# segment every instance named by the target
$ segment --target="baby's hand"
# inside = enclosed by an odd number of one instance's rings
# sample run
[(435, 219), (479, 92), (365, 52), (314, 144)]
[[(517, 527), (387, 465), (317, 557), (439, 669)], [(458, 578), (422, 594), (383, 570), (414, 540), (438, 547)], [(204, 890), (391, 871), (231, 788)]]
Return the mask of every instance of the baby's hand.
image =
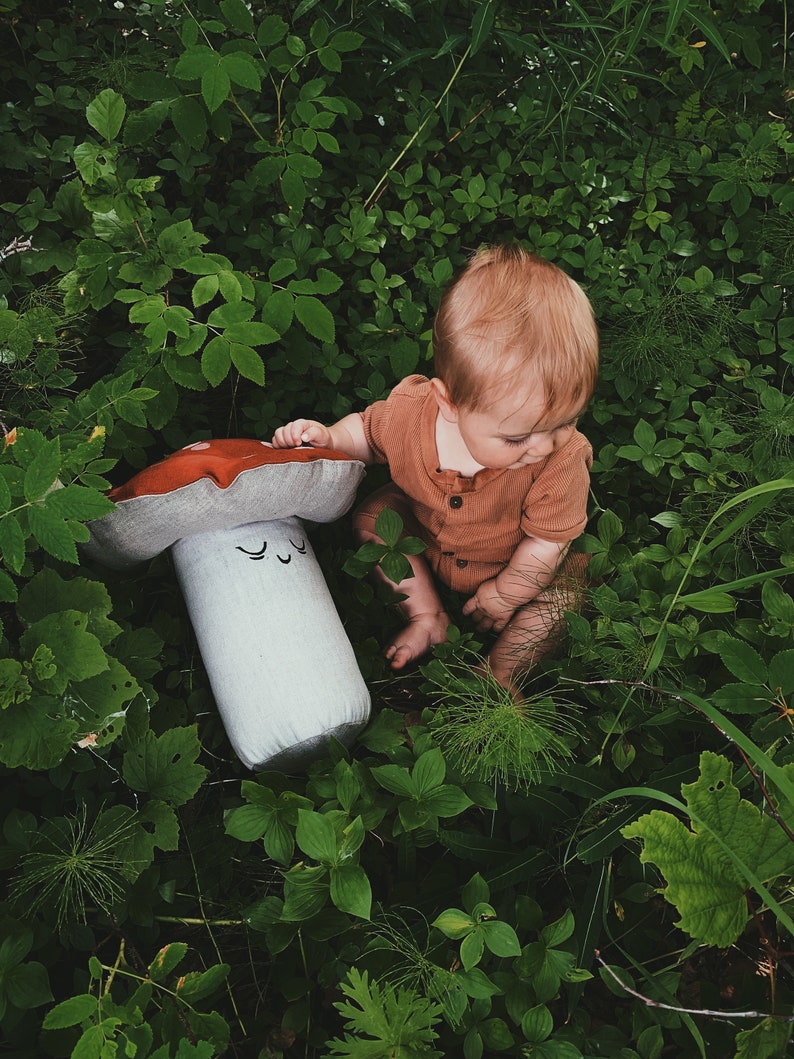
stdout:
[(313, 446), (329, 448), (333, 447), (329, 429), (319, 422), (302, 419), (298, 419), (278, 428), (272, 439), (272, 445), (276, 448), (288, 448), (299, 447), (303, 444), (308, 444)]
[(501, 595), (497, 589), (494, 578), (482, 583), (475, 594), (463, 605), (463, 614), (472, 617), (477, 628), (482, 631), (488, 631), (501, 632), (505, 627), (514, 613), (517, 606), (512, 604)]

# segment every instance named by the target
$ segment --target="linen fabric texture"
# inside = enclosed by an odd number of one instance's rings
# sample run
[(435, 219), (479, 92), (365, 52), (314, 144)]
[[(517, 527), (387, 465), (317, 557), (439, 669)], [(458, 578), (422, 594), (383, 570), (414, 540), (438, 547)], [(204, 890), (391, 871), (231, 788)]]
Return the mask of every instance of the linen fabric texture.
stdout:
[(567, 443), (537, 464), (511, 469), (485, 469), (470, 477), (439, 468), (434, 429), (438, 410), (428, 378), (413, 374), (398, 384), (385, 401), (375, 402), (362, 413), (366, 438), (378, 461), (388, 465), (392, 483), (377, 491), (355, 511), (355, 525), (373, 531), (375, 519), (385, 506), (397, 511), (406, 523), (406, 531), (420, 537), (428, 547), (423, 554), (437, 578), (453, 590), (471, 594), (486, 580), (500, 573), (525, 535), (566, 545), (580, 535), (586, 525), (592, 446), (582, 434), (575, 430)]

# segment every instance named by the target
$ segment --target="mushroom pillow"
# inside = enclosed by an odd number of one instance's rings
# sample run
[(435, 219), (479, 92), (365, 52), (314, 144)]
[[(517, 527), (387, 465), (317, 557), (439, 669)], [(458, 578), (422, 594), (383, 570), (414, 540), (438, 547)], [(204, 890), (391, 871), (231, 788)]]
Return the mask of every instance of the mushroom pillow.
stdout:
[(89, 557), (120, 570), (169, 548), (221, 718), (235, 753), (249, 769), (299, 769), (325, 749), (331, 736), (349, 744), (369, 718), (370, 700), (351, 647), (300, 519), (329, 523), (349, 510), (364, 472), (363, 464), (337, 451), (315, 448), (278, 450), (255, 440), (219, 439), (190, 445), (143, 471), (109, 494), (117, 509), (89, 525), (91, 537), (84, 550)]

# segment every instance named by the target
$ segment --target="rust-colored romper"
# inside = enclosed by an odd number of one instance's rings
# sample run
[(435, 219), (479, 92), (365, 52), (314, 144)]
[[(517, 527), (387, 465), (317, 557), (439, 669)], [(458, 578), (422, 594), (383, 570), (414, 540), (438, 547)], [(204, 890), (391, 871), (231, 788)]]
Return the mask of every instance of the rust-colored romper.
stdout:
[(355, 511), (354, 525), (373, 532), (376, 517), (387, 506), (402, 516), (407, 532), (420, 537), (427, 545), (424, 557), (440, 581), (455, 590), (472, 595), (482, 582), (499, 574), (525, 535), (565, 544), (576, 538), (585, 528), (592, 448), (586, 438), (576, 430), (567, 444), (538, 464), (512, 469), (485, 469), (468, 478), (453, 470), (439, 470), (434, 431), (438, 409), (427, 378), (413, 374), (398, 384), (385, 401), (376, 402), (362, 413), (366, 438), (378, 461), (388, 465), (392, 483), (376, 491)]

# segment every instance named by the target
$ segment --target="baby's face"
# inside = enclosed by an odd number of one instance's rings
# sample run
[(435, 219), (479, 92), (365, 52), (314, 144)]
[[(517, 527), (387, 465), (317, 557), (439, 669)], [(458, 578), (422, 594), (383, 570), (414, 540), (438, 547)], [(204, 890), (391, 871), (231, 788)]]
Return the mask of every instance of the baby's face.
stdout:
[(457, 428), (472, 458), (484, 468), (501, 469), (512, 469), (541, 462), (570, 439), (582, 410), (579, 404), (561, 404), (548, 412), (544, 393), (536, 391), (528, 395), (506, 394), (485, 407), (475, 410), (457, 408)]

